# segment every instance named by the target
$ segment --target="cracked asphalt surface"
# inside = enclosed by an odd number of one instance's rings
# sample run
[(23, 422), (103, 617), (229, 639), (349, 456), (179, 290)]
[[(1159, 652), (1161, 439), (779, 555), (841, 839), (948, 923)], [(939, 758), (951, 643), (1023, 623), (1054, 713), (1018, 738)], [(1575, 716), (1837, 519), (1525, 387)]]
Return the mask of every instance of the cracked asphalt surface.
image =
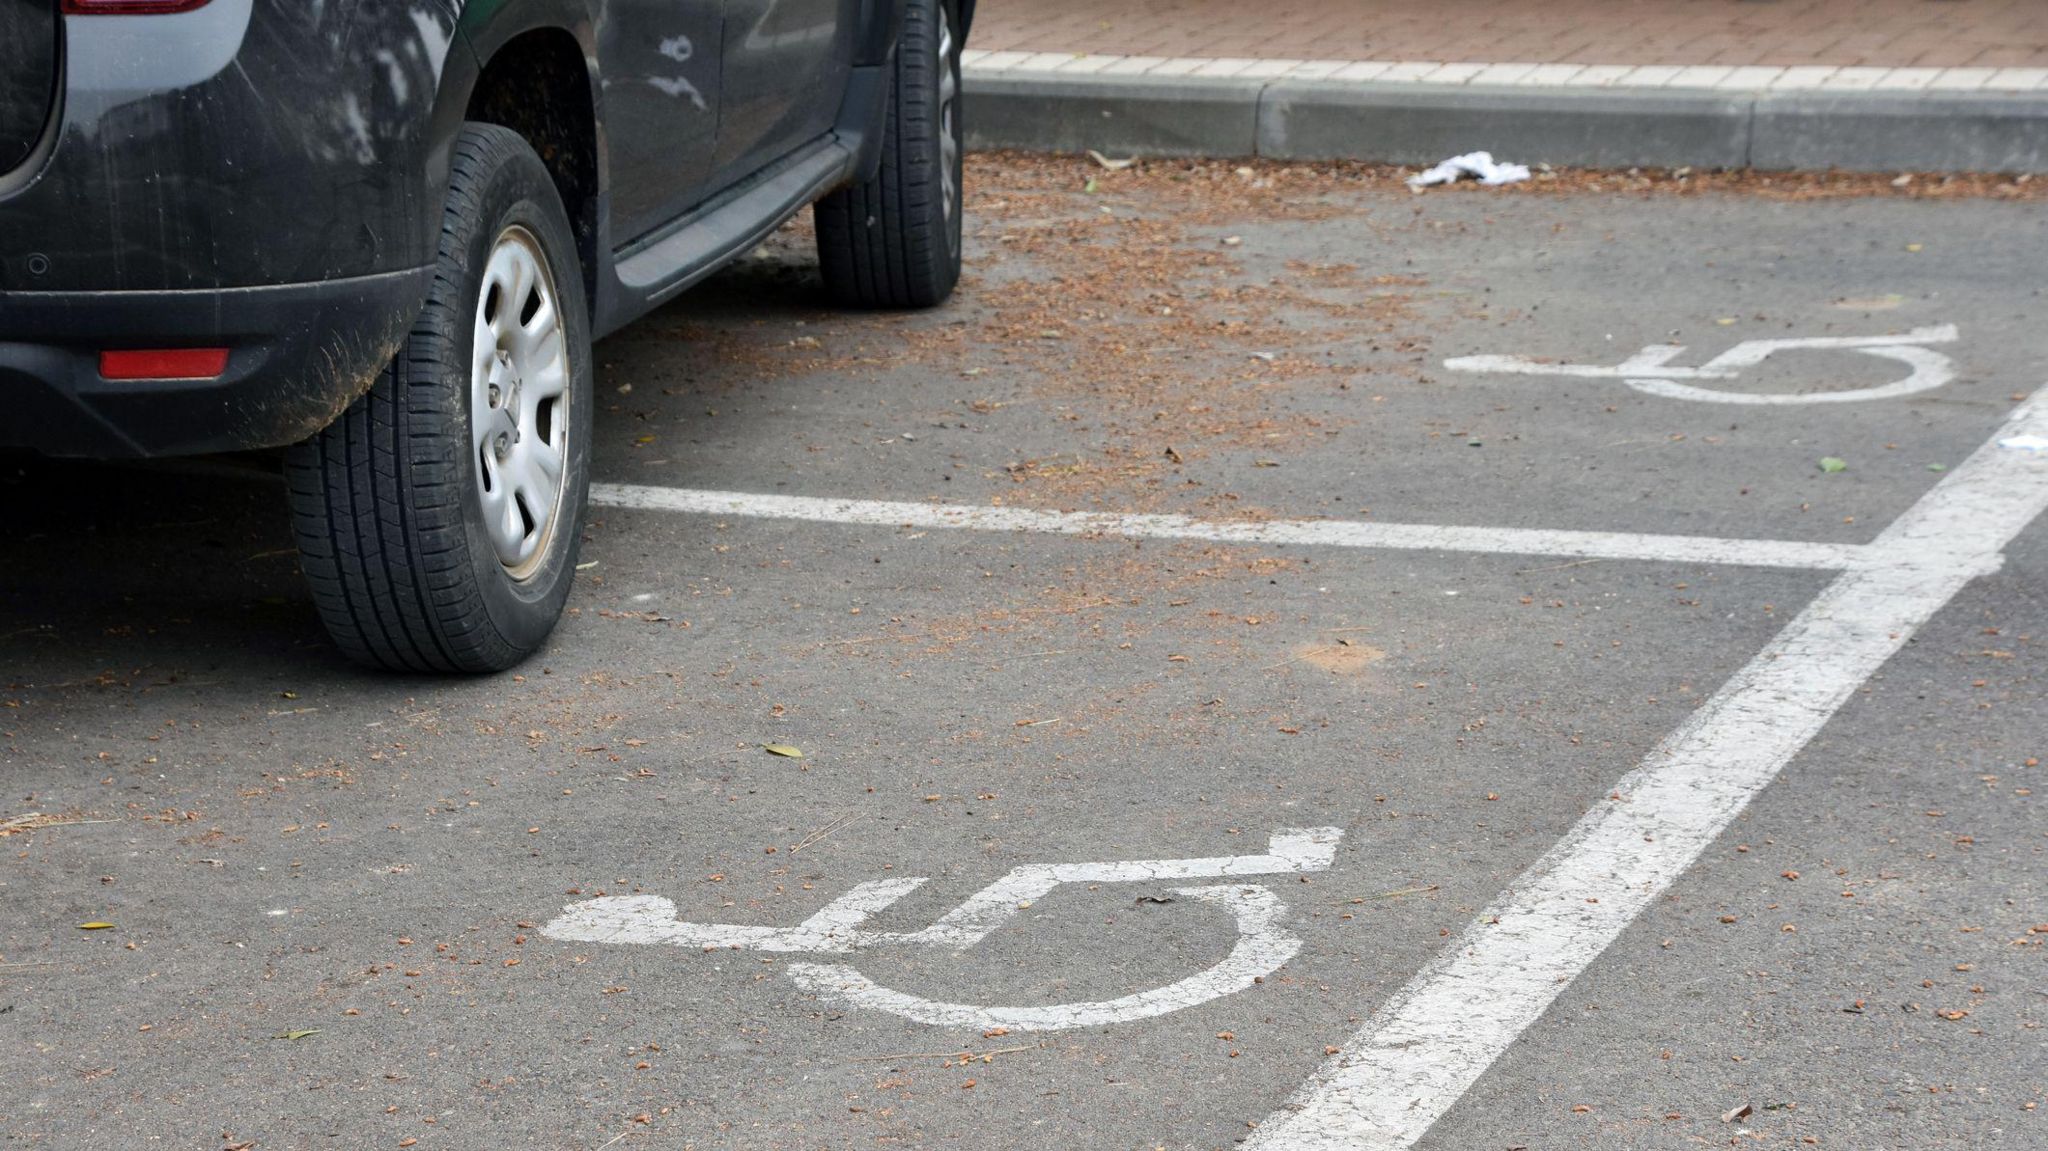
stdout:
[[(272, 461), (255, 457), (139, 467), (8, 460), (0, 487), (14, 516), (0, 590), (0, 999), (0, 1144), (8, 1147), (1231, 1148), (1828, 581), (1825, 571), (896, 528), (593, 508), (572, 606), (548, 649), (515, 675), (456, 681), (360, 673), (331, 652), (299, 584)], [(1111, 174), (1081, 162), (998, 156), (970, 169), (969, 272), (953, 304), (916, 315), (839, 315), (822, 307), (802, 226), (599, 348), (598, 480), (655, 487), (1250, 520), (1296, 517), (1865, 543), (1977, 448), (2048, 375), (2039, 269), (2048, 213), (2033, 194), (1932, 198), (1819, 183), (1686, 189), (1666, 178), (1413, 195), (1373, 170), (1161, 164)], [(2048, 528), (2037, 522), (1878, 673), (1668, 893), (1589, 968), (1422, 1140), (1423, 1148), (1783, 1146), (2029, 1148), (2048, 1142), (2048, 826), (2041, 817)], [(1280, 828), (1344, 829), (1329, 870), (1264, 878), (1301, 950), (1254, 986), (1151, 1019), (1048, 1033), (934, 1026), (821, 997), (786, 974), (804, 955), (556, 940), (540, 929), (580, 899), (659, 894), (690, 922), (792, 927), (860, 883), (925, 876), (875, 924), (913, 932), (1020, 865), (1256, 854)], [(1223, 959), (1237, 936), (1229, 912), (1145, 881), (1060, 887), (966, 950), (884, 945), (845, 959), (876, 983), (938, 1001), (1029, 1006), (1112, 999), (1181, 980)], [(1671, 339), (1706, 358), (1745, 338), (1871, 334), (1954, 322), (1954, 382), (1903, 400), (1765, 408), (1670, 401), (1607, 380), (1465, 375), (1442, 360), (1492, 352), (1607, 364)], [(1800, 351), (1776, 357), (1741, 386), (1778, 392), (1870, 386), (1899, 372), (1873, 357)]]

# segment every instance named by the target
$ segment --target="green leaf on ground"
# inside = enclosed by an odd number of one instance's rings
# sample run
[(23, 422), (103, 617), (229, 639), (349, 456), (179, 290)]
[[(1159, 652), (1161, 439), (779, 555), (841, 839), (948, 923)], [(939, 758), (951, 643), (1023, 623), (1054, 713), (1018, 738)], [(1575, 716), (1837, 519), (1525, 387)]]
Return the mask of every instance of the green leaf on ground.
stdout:
[(1838, 473), (1847, 469), (1848, 465), (1846, 461), (1837, 457), (1823, 457), (1818, 462), (1819, 469), (1825, 473)]

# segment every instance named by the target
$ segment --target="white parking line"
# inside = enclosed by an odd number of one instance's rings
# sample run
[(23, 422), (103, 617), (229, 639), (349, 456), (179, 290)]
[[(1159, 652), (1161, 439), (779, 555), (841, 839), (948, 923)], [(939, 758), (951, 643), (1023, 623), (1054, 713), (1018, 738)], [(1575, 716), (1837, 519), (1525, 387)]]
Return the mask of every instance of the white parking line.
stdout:
[(1967, 583), (2000, 567), (2002, 549), (2048, 506), (2048, 457), (2010, 447), (2010, 440), (2048, 432), (2048, 387), (2013, 414), (2004, 428), (1870, 544), (1876, 562), (1839, 576), (1765, 649), (1615, 786), (1612, 799), (1590, 812), (1443, 953), (1414, 977), (1247, 1142), (1247, 1148), (1295, 1151), (1406, 1148), (1418, 1140), (1586, 967), (1702, 852), (1871, 675)]
[(1316, 520), (1216, 521), (1176, 515), (1061, 512), (1016, 508), (810, 497), (599, 483), (591, 485), (591, 503), (621, 508), (897, 527), (942, 528), (1343, 547), (1658, 561), (1799, 569), (1846, 570), (1861, 567), (1871, 556), (1869, 545), (1648, 534)]

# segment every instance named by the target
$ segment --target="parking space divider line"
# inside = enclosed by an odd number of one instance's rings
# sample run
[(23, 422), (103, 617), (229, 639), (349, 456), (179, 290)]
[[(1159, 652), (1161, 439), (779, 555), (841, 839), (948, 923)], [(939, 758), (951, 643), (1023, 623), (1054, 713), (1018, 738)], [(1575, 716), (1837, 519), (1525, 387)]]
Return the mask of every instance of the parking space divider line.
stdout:
[(1254, 1151), (1377, 1151), (1409, 1147), (1429, 1129), (1551, 1004), (1723, 831), (1864, 683), (1964, 586), (2002, 565), (2002, 549), (2048, 506), (2048, 453), (2014, 449), (2048, 430), (2048, 387), (2015, 412), (2003, 429), (1882, 533), (1871, 547), (1873, 562), (1840, 575), (1685, 723), (1665, 739), (1562, 839), (1381, 1008), (1245, 1144)]
[(1869, 561), (1871, 545), (1635, 533), (1298, 519), (1228, 521), (1164, 514), (1063, 512), (1033, 509), (797, 496), (607, 483), (592, 484), (591, 503), (618, 508), (874, 526), (1036, 532), (1082, 536), (1200, 540), (1219, 542), (1610, 559), (1835, 571), (1856, 569)]

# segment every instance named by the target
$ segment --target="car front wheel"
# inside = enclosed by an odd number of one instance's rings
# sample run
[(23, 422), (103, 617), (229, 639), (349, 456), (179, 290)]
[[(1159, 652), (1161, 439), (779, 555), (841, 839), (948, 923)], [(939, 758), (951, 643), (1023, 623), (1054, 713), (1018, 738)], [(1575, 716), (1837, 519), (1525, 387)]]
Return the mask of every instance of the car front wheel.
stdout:
[(573, 581), (589, 479), (592, 367), (583, 285), (570, 225), (548, 172), (524, 138), (502, 127), (471, 123), (456, 141), (436, 274), (425, 308), (396, 356), (370, 389), (327, 429), (287, 453), (286, 475), (302, 566), (321, 618), (343, 652), (363, 664), (408, 672), (487, 672), (508, 669), (537, 649), (557, 622)]

